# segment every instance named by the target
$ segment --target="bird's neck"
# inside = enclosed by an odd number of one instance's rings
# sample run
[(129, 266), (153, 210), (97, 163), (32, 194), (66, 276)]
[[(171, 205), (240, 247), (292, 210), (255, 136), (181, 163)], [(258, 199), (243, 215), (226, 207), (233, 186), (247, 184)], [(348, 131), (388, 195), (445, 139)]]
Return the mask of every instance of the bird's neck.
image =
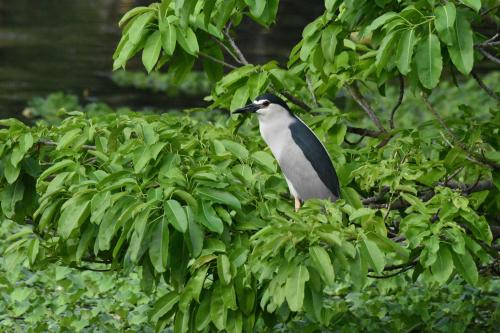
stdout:
[(279, 159), (284, 149), (284, 144), (288, 138), (291, 138), (290, 125), (297, 120), (294, 116), (287, 112), (277, 112), (257, 116), (259, 119), (259, 128), (262, 137), (271, 150), (274, 156)]

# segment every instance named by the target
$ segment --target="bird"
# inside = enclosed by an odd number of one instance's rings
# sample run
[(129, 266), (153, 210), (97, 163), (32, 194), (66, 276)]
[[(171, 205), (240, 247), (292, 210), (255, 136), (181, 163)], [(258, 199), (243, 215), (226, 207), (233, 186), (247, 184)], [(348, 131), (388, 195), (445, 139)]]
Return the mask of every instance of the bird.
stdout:
[(273, 94), (267, 93), (257, 97), (253, 102), (232, 112), (238, 114), (256, 114), (258, 119), (260, 133), (263, 139), (268, 146), (279, 165), (289, 188), (289, 190), (295, 201), (295, 211), (299, 210), (304, 201), (310, 199), (327, 199), (335, 202), (340, 196), (340, 188), (338, 178), (333, 164), (325, 147), (311, 129), (296, 115), (290, 109), (284, 100)]

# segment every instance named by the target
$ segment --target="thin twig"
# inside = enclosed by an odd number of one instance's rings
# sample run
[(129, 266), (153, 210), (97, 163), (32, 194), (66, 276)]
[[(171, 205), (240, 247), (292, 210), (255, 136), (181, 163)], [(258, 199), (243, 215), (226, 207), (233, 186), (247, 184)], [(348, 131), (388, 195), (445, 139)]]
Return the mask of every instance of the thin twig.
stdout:
[(487, 58), (493, 62), (500, 64), (500, 59), (496, 57), (488, 52), (482, 47), (477, 47), (482, 54)]
[(212, 61), (220, 64), (231, 69), (235, 69), (238, 68), (238, 67), (224, 61), (216, 58), (210, 55), (203, 52), (199, 52), (199, 55), (204, 57)]
[(373, 138), (377, 138), (381, 136), (382, 134), (381, 132), (363, 128), (348, 126), (347, 128), (347, 132), (350, 133), (359, 135), (364, 136), (372, 137)]
[(316, 108), (318, 105), (318, 104), (314, 90), (314, 88), (312, 84), (312, 82), (308, 76), (306, 76), (306, 80), (307, 86), (312, 98), (313, 102)]
[(249, 64), (249, 63), (241, 51), (236, 44), (233, 38), (230, 35), (229, 30), (226, 26), (226, 28), (223, 33), (225, 35), (229, 42), (232, 48), (236, 54), (240, 61), (240, 63), (245, 65)]
[(387, 133), (387, 132), (380, 121), (380, 120), (376, 115), (374, 111), (370, 106), (364, 97), (359, 90), (359, 89), (355, 83), (354, 83), (347, 87), (347, 88), (350, 93), (359, 106), (361, 107), (373, 122), (379, 130), (383, 133)]
[(500, 100), (500, 96), (499, 96), (490, 88), (485, 84), (477, 73), (477, 72), (473, 70), (472, 69), (471, 74), (478, 84), (489, 96), (498, 100)]
[(500, 41), (490, 41), (492, 42), (485, 41), (485, 42), (477, 44), (475, 46), (480, 48), (483, 47), (491, 47), (500, 46)]
[(285, 97), (291, 102), (297, 106), (301, 108), (306, 111), (311, 111), (311, 107), (304, 102), (299, 99), (290, 93), (286, 91), (281, 92), (281, 94)]
[(240, 63), (240, 60), (228, 46), (218, 39), (214, 37), (211, 38), (228, 53), (236, 62)]
[(479, 15), (483, 16), (488, 15), (490, 12), (495, 10), (499, 8), (500, 6), (500, 4), (496, 4), (498, 5), (493, 6), (482, 13)]
[[(57, 147), (58, 143), (50, 140), (39, 140), (38, 143), (41, 144), (49, 146), (53, 146)], [(95, 150), (97, 149), (96, 146), (90, 145), (83, 145), (80, 147), (86, 150)]]
[(379, 279), (383, 279), (393, 277), (409, 270), (415, 267), (417, 262), (415, 261), (396, 272), (390, 274), (384, 275), (376, 275), (368, 274), (367, 276), (371, 278)]
[(393, 129), (394, 129), (394, 117), (396, 112), (402, 103), (404, 97), (405, 89), (404, 78), (400, 73), (399, 78), (399, 96), (396, 104), (393, 108), (391, 112), (390, 121), (390, 128)]

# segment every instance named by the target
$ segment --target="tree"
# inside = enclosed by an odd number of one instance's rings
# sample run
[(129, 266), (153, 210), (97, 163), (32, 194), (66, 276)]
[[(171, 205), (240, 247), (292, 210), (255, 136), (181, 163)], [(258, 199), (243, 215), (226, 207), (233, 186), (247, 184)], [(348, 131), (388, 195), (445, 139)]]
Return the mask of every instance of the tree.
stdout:
[[(142, 62), (148, 71), (166, 68), (180, 82), (199, 59), (215, 85), (210, 96), (211, 108), (235, 109), (268, 89), (284, 95), (323, 139), (337, 166), (343, 198), (335, 203), (311, 200), (297, 213), (284, 197), (287, 188), (273, 159), (257, 139), (256, 123), (225, 117), (207, 123), (185, 116), (126, 113), (90, 116), (74, 111), (56, 127), (41, 123), (31, 128), (15, 120), (2, 120), (0, 155), (2, 174), (0, 182), (2, 217), (31, 226), (31, 231), (10, 237), (12, 244), (3, 252), (10, 267), (27, 262), (35, 268), (53, 262), (82, 268), (97, 261), (109, 270), (128, 270), (141, 266), (143, 287), (150, 289), (164, 280), (169, 290), (154, 303), (149, 319), (159, 330), (172, 323), (176, 332), (194, 330), (259, 331), (277, 326), (311, 330), (332, 327), (342, 319), (338, 296), (355, 295), (358, 290), (370, 296), (374, 288), (392, 288), (376, 280), (393, 278), (400, 287), (410, 291), (413, 280), (429, 288), (463, 283), (491, 289), (491, 274), (498, 274), (498, 256), (495, 243), (500, 205), (498, 97), (473, 67), (481, 60), (496, 61), (497, 36), (484, 36), (471, 28), (483, 19), (499, 20), (494, 1), (449, 1), (441, 5), (432, 1), (325, 1), (325, 12), (304, 28), (301, 41), (292, 49), (285, 68), (272, 61), (266, 64), (249, 64), (235, 42), (234, 31), (247, 17), (266, 27), (274, 23), (279, 1), (182, 0), (161, 2), (129, 11), (120, 22), (124, 33), (114, 56), (114, 69), (124, 67), (129, 59), (142, 50)], [(489, 100), (455, 106), (442, 115), (440, 90), (450, 78), (458, 80), (471, 75), (488, 95)], [(391, 94), (394, 85), (400, 92), (389, 113), (372, 104), (376, 94)], [(339, 91), (347, 91), (360, 109), (344, 114), (334, 103)], [(415, 329), (414, 324), (400, 320), (402, 328)], [(476, 325), (488, 325), (487, 319)]]

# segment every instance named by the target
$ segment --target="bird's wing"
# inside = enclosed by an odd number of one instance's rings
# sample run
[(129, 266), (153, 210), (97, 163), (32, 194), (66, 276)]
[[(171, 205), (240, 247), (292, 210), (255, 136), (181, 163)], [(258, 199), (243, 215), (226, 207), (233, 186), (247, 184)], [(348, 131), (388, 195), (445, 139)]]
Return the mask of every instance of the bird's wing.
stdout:
[(292, 137), (295, 142), (300, 148), (306, 157), (310, 162), (321, 180), (336, 197), (339, 198), (339, 182), (332, 162), (326, 150), (326, 149), (310, 128), (298, 118), (296, 116), (296, 120), (289, 126), (290, 128)]

